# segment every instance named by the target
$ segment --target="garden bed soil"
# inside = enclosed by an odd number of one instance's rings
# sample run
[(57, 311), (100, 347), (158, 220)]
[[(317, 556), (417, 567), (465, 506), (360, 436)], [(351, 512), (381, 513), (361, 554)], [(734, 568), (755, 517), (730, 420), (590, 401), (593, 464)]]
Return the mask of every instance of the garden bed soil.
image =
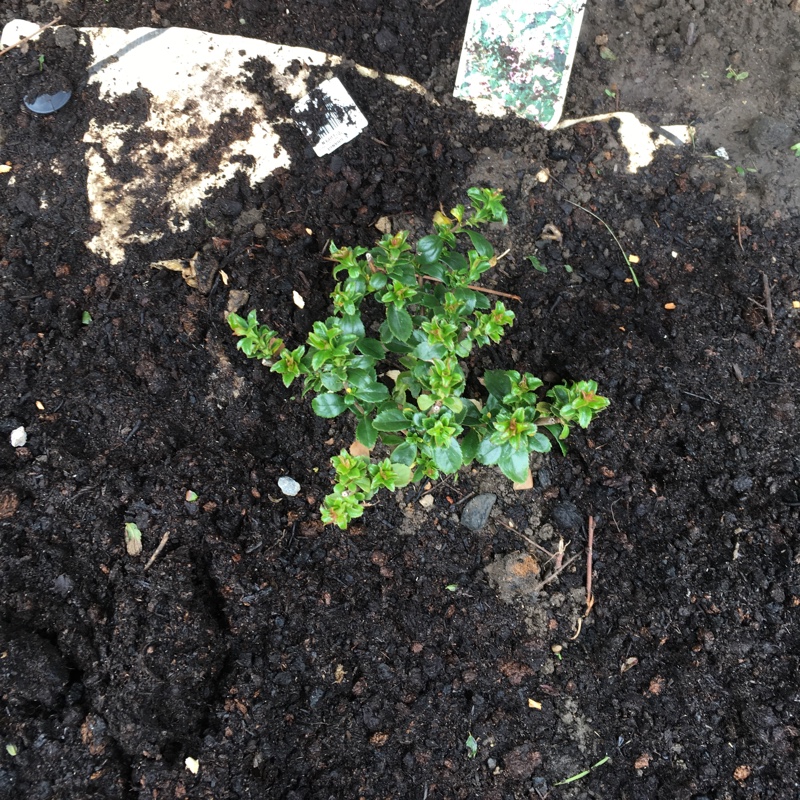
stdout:
[[(800, 19), (787, 3), (667, 2), (589, 6), (565, 115), (614, 109), (604, 89), (615, 83), (622, 106), (653, 125), (699, 122), (695, 148), (662, 148), (652, 165), (631, 176), (613, 123), (585, 123), (547, 135), (521, 119), (483, 119), (450, 95), (469, 3), (267, 2), (44, 3), (36, 7), (9, 0), (1, 14), (47, 22), (58, 11), (68, 25), (179, 25), (325, 50), (349, 58), (336, 72), (369, 118), (370, 128), (331, 156), (316, 158), (296, 128), (280, 130), (293, 164), (255, 187), (240, 179), (208, 197), (189, 231), (128, 251), (126, 262), (112, 267), (85, 247), (95, 232), (87, 201), (84, 132), (91, 117), (143, 109), (122, 99), (114, 109), (84, 85), (58, 115), (35, 118), (20, 105), (40, 52), (78, 88), (91, 53), (47, 31), (34, 47), (0, 56), (0, 161), (9, 164), (0, 206), (0, 795), (5, 798), (591, 798), (790, 798), (799, 793), (800, 470), (797, 402), (800, 282), (795, 162), (784, 144), (752, 132), (755, 116), (800, 140), (795, 98), (800, 64), (788, 56)], [(552, 380), (594, 378), (613, 404), (587, 432), (573, 435), (568, 456), (543, 458), (532, 490), (514, 491), (489, 468), (466, 469), (457, 479), (383, 495), (348, 532), (321, 525), (318, 505), (330, 486), (329, 458), (353, 439), (349, 421), (316, 419), (309, 404), (236, 349), (223, 315), (231, 305), (252, 308), (294, 346), (326, 311), (331, 282), (326, 244), (372, 244), (379, 218), (423, 235), (435, 210), (461, 201), (470, 185), (500, 185), (507, 195), (510, 225), (487, 233), (500, 249), (511, 248), (486, 285), (515, 294), (516, 323), (505, 340), (471, 360), (470, 371), (513, 367)], [(149, 265), (155, 257), (188, 259), (197, 251), (211, 268), (200, 289)], [(497, 494), (489, 522), (476, 533), (460, 524), (471, 495)], [(428, 97), (360, 76), (349, 60), (422, 82)], [(601, 216), (638, 261), (638, 290), (608, 230), (573, 202)], [(593, 606), (586, 615), (586, 550), (590, 517), (594, 523)], [(254, 68), (253, 85), (283, 114), (289, 102)], [(572, 564), (543, 587), (560, 537)], [(142, 529), (142, 556), (126, 554), (124, 522)], [(282, 496), (276, 480), (287, 474), (302, 484), (297, 497)], [(605, 33), (618, 61), (601, 60), (594, 38)], [(735, 83), (723, 77), (730, 60), (752, 75)], [(561, 243), (539, 238), (548, 222), (563, 232)], [(732, 163), (706, 157), (723, 144), (731, 151)], [(13, 448), (8, 437), (22, 425), (26, 446)], [(525, 258), (534, 252), (548, 272), (539, 272)], [(690, 21), (699, 37), (684, 47)]]

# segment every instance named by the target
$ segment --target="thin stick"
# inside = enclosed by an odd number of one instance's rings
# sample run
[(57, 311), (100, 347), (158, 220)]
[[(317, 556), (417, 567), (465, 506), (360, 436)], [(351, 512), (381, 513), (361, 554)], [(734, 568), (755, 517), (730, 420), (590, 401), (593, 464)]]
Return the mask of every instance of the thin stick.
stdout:
[(775, 335), (776, 329), (771, 297), (771, 292), (767, 275), (762, 272), (762, 281), (767, 317), (770, 324), (770, 331), (772, 335)]
[(584, 617), (588, 616), (591, 611), (594, 604), (594, 597), (592, 593), (592, 577), (593, 555), (593, 544), (595, 525), (593, 516), (589, 516), (588, 525), (587, 569), (586, 584), (586, 610)]
[(741, 218), (740, 214), (737, 214), (737, 228), (738, 242), (740, 246), (741, 251), (744, 252), (742, 240), (742, 233)]
[[(466, 288), (497, 296), (513, 299), (521, 302), (521, 297), (513, 294), (511, 294), (474, 285), (467, 285)], [(444, 283), (443, 280), (430, 276), (419, 276), (424, 280), (432, 281), (440, 283)]]
[(619, 240), (611, 228), (601, 217), (577, 203), (567, 199), (567, 202), (583, 211), (596, 219), (604, 225), (616, 243), (622, 254), (630, 273), (636, 288), (640, 288), (638, 278), (627, 254), (623, 248)]
[(145, 566), (143, 571), (147, 571), (154, 562), (155, 560), (162, 551), (166, 545), (170, 535), (168, 530), (162, 537), (161, 541), (152, 555)]
[(0, 52), (1, 57), (11, 50), (33, 39), (46, 29), (60, 22), (61, 18), (60, 15), (53, 20), (40, 28), (32, 34), (19, 40), (18, 42), (7, 47)]

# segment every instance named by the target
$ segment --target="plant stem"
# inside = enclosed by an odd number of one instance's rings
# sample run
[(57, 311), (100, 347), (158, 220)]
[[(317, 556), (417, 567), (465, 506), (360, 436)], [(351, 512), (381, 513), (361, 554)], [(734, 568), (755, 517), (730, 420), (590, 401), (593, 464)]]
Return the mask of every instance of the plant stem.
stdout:
[(604, 225), (616, 243), (621, 252), (632, 277), (634, 283), (637, 289), (640, 288), (638, 278), (625, 251), (622, 246), (619, 240), (610, 227), (601, 217), (577, 203), (567, 199), (567, 202), (583, 211), (596, 219)]

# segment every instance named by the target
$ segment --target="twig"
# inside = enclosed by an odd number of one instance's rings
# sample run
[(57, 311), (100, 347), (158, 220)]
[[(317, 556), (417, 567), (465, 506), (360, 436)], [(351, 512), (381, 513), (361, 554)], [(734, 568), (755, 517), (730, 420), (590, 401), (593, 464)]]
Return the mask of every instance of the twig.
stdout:
[(592, 577), (593, 555), (593, 544), (595, 525), (593, 516), (590, 515), (588, 522), (588, 536), (587, 559), (586, 594), (586, 611), (583, 618), (588, 616), (592, 609), (595, 601), (592, 592)]
[[(466, 288), (482, 292), (484, 293), (516, 300), (521, 302), (521, 297), (516, 295), (486, 288), (475, 285), (467, 285)], [(419, 276), (424, 280), (435, 281), (433, 282), (444, 283), (443, 280), (430, 276)]]
[(168, 530), (162, 537), (161, 541), (152, 555), (145, 566), (144, 571), (148, 570), (158, 556), (162, 551), (166, 545), (170, 535)]
[(60, 15), (53, 20), (40, 28), (32, 34), (19, 40), (19, 41), (7, 47), (0, 52), (1, 57), (11, 50), (33, 39), (46, 29), (60, 22), (61, 18)]
[(611, 228), (601, 217), (577, 203), (567, 199), (567, 202), (583, 211), (596, 219), (604, 225), (618, 246), (628, 268), (636, 288), (640, 288), (638, 278), (627, 254), (623, 248), (619, 240)]
[(737, 214), (737, 230), (738, 242), (740, 246), (741, 251), (744, 252), (742, 240), (742, 233), (741, 218), (740, 214)]
[(772, 335), (775, 335), (776, 331), (771, 295), (771, 290), (769, 284), (769, 280), (766, 274), (762, 272), (762, 282), (767, 316), (770, 326), (770, 331)]
[(562, 565), (559, 569), (554, 571), (536, 585), (535, 590), (537, 592), (541, 591), (546, 586), (554, 580), (568, 567), (578, 558), (577, 554), (566, 561)]

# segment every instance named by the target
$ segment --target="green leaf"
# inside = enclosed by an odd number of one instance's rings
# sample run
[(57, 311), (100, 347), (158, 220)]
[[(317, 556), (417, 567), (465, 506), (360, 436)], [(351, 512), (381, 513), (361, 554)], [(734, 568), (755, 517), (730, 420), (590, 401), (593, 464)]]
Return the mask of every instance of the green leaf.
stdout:
[(478, 255), (484, 258), (490, 258), (494, 253), (494, 249), (490, 242), (482, 235), (476, 231), (468, 230), (466, 232), (470, 239)]
[(429, 410), (433, 406), (435, 401), (430, 395), (426, 394), (421, 394), (417, 399), (417, 404), (420, 410), (424, 412)]
[(444, 279), (445, 270), (442, 264), (437, 262), (433, 264), (423, 264), (421, 270), (422, 274), (442, 280)]
[(369, 287), (371, 291), (380, 291), (385, 287), (388, 281), (388, 276), (382, 272), (374, 272), (369, 279)]
[(411, 317), (407, 311), (394, 305), (390, 305), (387, 310), (387, 321), (390, 329), (395, 338), (402, 342), (406, 342), (411, 335), (413, 328), (413, 323)]
[[(563, 456), (567, 454), (567, 448), (560, 435), (562, 431), (562, 426), (555, 424), (553, 425), (548, 425), (544, 426), (551, 435), (558, 445)], [(564, 425), (563, 427), (567, 429), (568, 433), (568, 426)]]
[(475, 457), (479, 463), (487, 465), (492, 465), (497, 463), (502, 453), (502, 447), (493, 443), (488, 436), (480, 442)]
[(540, 260), (537, 256), (532, 254), (525, 257), (531, 262), (531, 263), (534, 268), (538, 271), (544, 273), (548, 273), (548, 268), (542, 264)]
[(394, 482), (397, 487), (407, 486), (411, 481), (412, 475), (410, 467), (402, 463), (393, 463), (392, 470), (394, 477)]
[(412, 354), (417, 358), (424, 361), (431, 361), (443, 358), (447, 353), (447, 348), (441, 344), (431, 344), (427, 342), (422, 342), (412, 350)]
[(434, 463), (438, 469), (445, 473), (451, 474), (456, 472), (460, 469), (463, 460), (461, 448), (457, 440), (453, 437), (446, 447), (437, 448), (433, 448), (432, 454)]
[(451, 252), (444, 255), (442, 259), (452, 270), (457, 272), (466, 271), (469, 269), (469, 263), (465, 257), (461, 253), (455, 252)]
[(324, 418), (333, 418), (341, 414), (346, 408), (345, 402), (340, 395), (332, 393), (324, 393), (315, 397), (312, 401), (312, 408), (317, 415)]
[(529, 439), (528, 446), (531, 451), (542, 453), (548, 453), (551, 449), (551, 442), (543, 433), (537, 433)]
[(489, 370), (484, 373), (484, 381), (487, 391), (492, 395), (500, 399), (511, 392), (511, 381), (506, 371), (496, 370)]
[(341, 318), (341, 326), (343, 334), (352, 334), (362, 338), (365, 334), (365, 331), (363, 323), (359, 314), (355, 314), (353, 315), (343, 315)]
[(431, 235), (421, 238), (417, 245), (417, 255), (421, 263), (426, 264), (432, 264), (438, 261), (443, 249), (443, 240), (437, 235)]
[(369, 417), (364, 417), (359, 422), (356, 429), (356, 437), (359, 442), (367, 448), (371, 449), (375, 446), (377, 439), (377, 432), (373, 426)]
[(385, 385), (376, 382), (356, 390), (356, 394), (359, 399), (369, 403), (377, 404), (389, 399), (389, 390)]
[(377, 360), (383, 359), (385, 353), (385, 349), (378, 340), (370, 338), (361, 338), (356, 344), (357, 349), (364, 355)]
[(412, 442), (406, 441), (395, 448), (391, 454), (390, 458), (393, 463), (397, 463), (404, 464), (410, 467), (416, 458), (417, 454), (417, 446)]
[(373, 421), (374, 428), (378, 431), (385, 431), (387, 432), (404, 430), (409, 427), (409, 422), (405, 417), (400, 409), (387, 409), (378, 413)]
[(517, 450), (508, 445), (503, 445), (501, 455), (497, 463), (503, 474), (511, 480), (518, 483), (523, 483), (527, 480), (530, 462), (528, 451)]
[(323, 386), (330, 392), (341, 392), (344, 385), (341, 378), (338, 377), (331, 372), (324, 372), (320, 377)]
[(349, 369), (347, 375), (347, 382), (352, 388), (357, 389), (368, 388), (376, 383), (376, 379), (374, 370), (354, 369)]
[[(461, 442), (462, 457), (464, 464), (469, 464), (475, 459), (480, 442), (480, 438), (476, 430), (470, 430), (464, 437)], [(468, 405), (472, 405), (470, 402)]]

